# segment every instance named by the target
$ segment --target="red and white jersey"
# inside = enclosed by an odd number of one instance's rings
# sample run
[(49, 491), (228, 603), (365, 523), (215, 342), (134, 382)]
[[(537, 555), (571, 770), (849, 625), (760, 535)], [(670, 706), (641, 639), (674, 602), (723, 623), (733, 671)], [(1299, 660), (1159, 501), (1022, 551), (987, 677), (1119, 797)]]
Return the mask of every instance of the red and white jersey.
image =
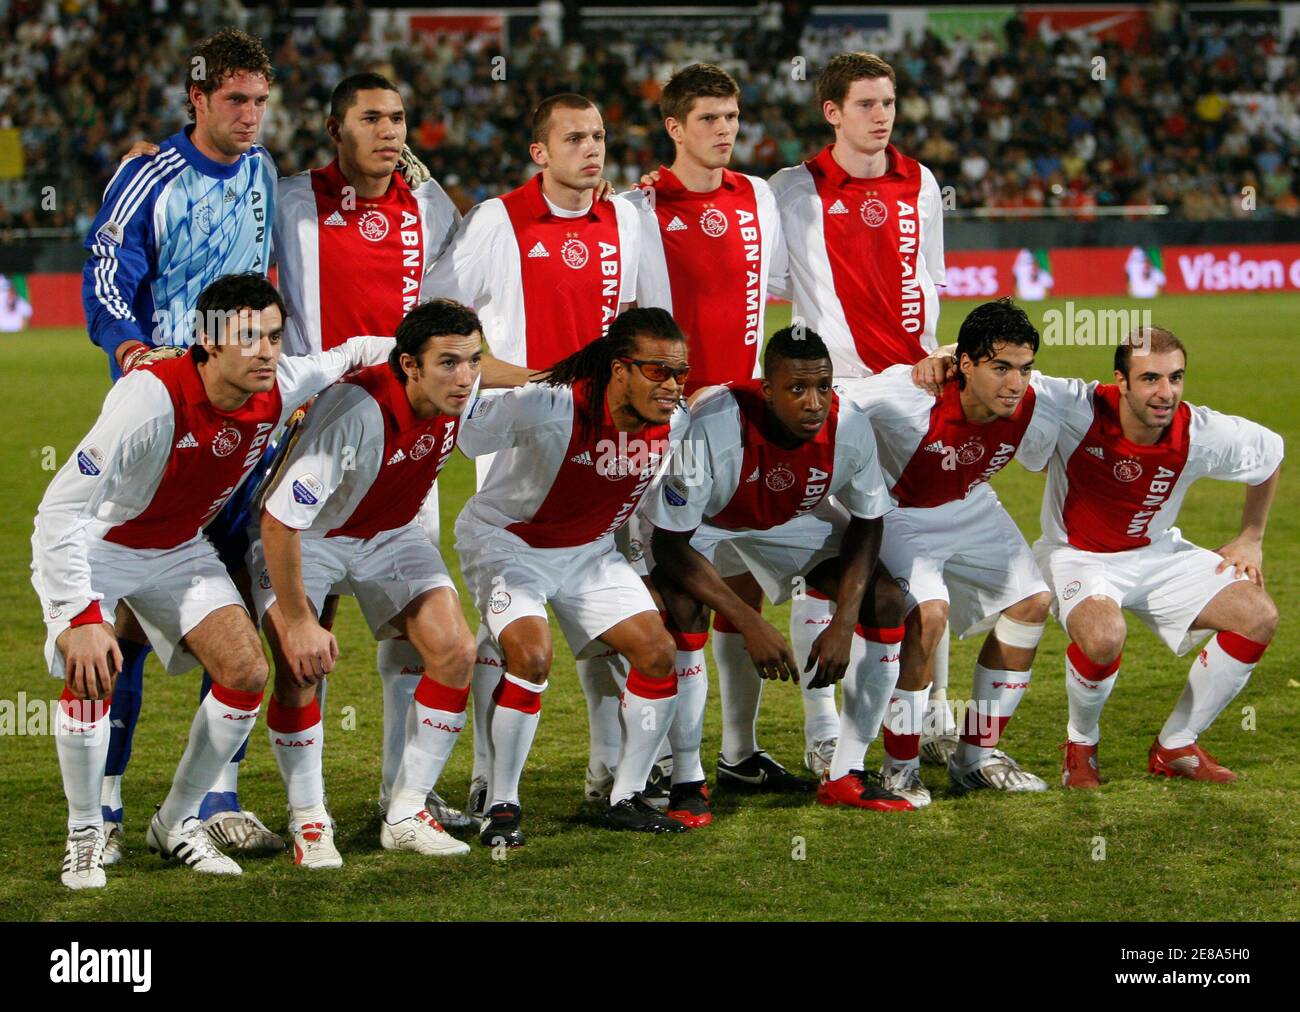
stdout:
[(589, 545), (611, 536), (630, 519), (679, 440), (690, 416), (684, 406), (675, 411), (668, 423), (630, 434), (616, 430), (606, 405), (600, 431), (588, 433), (575, 419), (586, 412), (588, 383), (572, 387), (533, 383), (476, 401), (462, 423), (460, 446), (468, 456), (498, 453), (480, 489), (467, 503), (457, 525), (466, 520), (507, 531), (532, 548), (567, 548)]
[(668, 168), (660, 167), (656, 186), (618, 195), (636, 208), (641, 226), (641, 258), (637, 275), (637, 305), (669, 311), (688, 338), (691, 373), (686, 391), (760, 376), (758, 352), (762, 343), (768, 289), (772, 278), (784, 278), (787, 272), (779, 213), (770, 187), (764, 180), (724, 169), (721, 186), (710, 192), (689, 191)]
[(92, 590), (87, 545), (97, 539), (144, 551), (170, 550), (192, 539), (220, 510), (258, 462), (270, 438), (295, 408), (356, 367), (385, 361), (395, 342), (390, 338), (358, 337), (320, 356), (281, 357), (275, 387), (252, 397), (238, 411), (222, 412), (209, 402), (192, 355), (156, 362), (128, 374), (109, 391), (99, 419), (49, 485), (38, 509), (33, 537), (34, 565), (50, 600), (73, 604), (73, 615), (101, 596)]
[(827, 342), (837, 377), (860, 377), (903, 363), (914, 364), (934, 349), (939, 307), (936, 285), (946, 285), (942, 229), (942, 202), (938, 184), (928, 168), (888, 146), (889, 169), (879, 178), (852, 178), (832, 157), (830, 145), (810, 161), (780, 171), (769, 181), (780, 210), (788, 254), (794, 318), (801, 319)]
[(932, 508), (963, 499), (1017, 457), (1026, 468), (1037, 471), (1045, 467), (1056, 440), (1060, 405), (1069, 400), (1072, 381), (1033, 373), (1029, 387), (1012, 417), (981, 423), (968, 421), (963, 410), (957, 382), (949, 382), (938, 399), (913, 383), (910, 366), (898, 364), (875, 376), (837, 384), (837, 388), (870, 416), (891, 496), (900, 508)]
[(1073, 396), (1062, 411), (1058, 442), (1051, 457), (1041, 515), (1044, 541), (1094, 552), (1119, 552), (1146, 546), (1172, 528), (1188, 488), (1201, 477), (1255, 484), (1268, 480), (1283, 460), (1283, 441), (1277, 433), (1244, 418), (1222, 414), (1208, 408), (1181, 403), (1160, 440), (1149, 446), (1132, 443), (1124, 437), (1119, 416), (1120, 391), (1116, 385), (1071, 381)]
[(335, 161), (327, 166), (282, 179), (278, 185), (274, 241), (278, 259), (279, 286), (289, 308), (284, 337), (286, 354), (303, 355), (329, 350), (356, 334), (393, 334), (405, 314), (417, 304), (423, 275), (452, 240), (462, 217), (437, 182), (429, 180), (412, 190), (400, 173), (394, 173), (387, 191), (379, 198), (358, 198)]
[(813, 511), (830, 494), (855, 516), (869, 519), (881, 516), (893, 507), (880, 470), (869, 416), (850, 401), (833, 396), (831, 413), (817, 437), (793, 446), (774, 429), (757, 380), (708, 390), (692, 406), (690, 423), (682, 437), (682, 446), (658, 492), (646, 501), (642, 515), (656, 527), (671, 531), (693, 531), (703, 523), (732, 530), (768, 530)]
[(625, 201), (594, 201), (587, 211), (570, 213), (552, 205), (543, 194), (541, 174), (503, 197), (489, 199), (469, 211), (451, 244), (426, 275), (420, 298), (451, 297), (477, 309), (492, 356), (506, 362), (536, 370), (547, 368), (605, 333), (624, 303), (635, 301), (639, 247), (638, 223), (634, 209)]
[(384, 531), (398, 529), (412, 522), (455, 446), (460, 418), (441, 415), (421, 419), (412, 409), (403, 383), (397, 379), (387, 362), (354, 372), (318, 397), (273, 489), (267, 495), (263, 507), (285, 526), (306, 532), (308, 536), (371, 538)]

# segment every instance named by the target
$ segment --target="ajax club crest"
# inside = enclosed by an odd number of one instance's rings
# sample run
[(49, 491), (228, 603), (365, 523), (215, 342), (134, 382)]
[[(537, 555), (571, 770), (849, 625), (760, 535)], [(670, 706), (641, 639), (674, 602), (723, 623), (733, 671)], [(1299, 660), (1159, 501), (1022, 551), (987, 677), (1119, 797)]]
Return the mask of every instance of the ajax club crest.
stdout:
[(358, 226), (363, 237), (372, 242), (380, 242), (387, 236), (389, 229), (388, 219), (380, 212), (375, 210), (370, 210), (361, 215), (358, 221)]
[(860, 214), (864, 223), (873, 228), (878, 228), (884, 224), (888, 216), (887, 206), (879, 198), (872, 198), (864, 202), (860, 207)]
[(212, 450), (215, 456), (222, 458), (227, 457), (239, 447), (242, 437), (240, 430), (232, 426), (227, 425), (217, 432), (212, 441)]
[(726, 233), (728, 226), (728, 222), (723, 212), (716, 208), (705, 209), (700, 218), (700, 227), (707, 236), (715, 238), (720, 237)]
[(575, 237), (571, 237), (564, 242), (560, 249), (560, 254), (563, 261), (567, 266), (575, 270), (580, 270), (587, 264), (589, 257), (589, 250), (585, 243)]
[(985, 454), (985, 447), (979, 440), (971, 439), (962, 444), (956, 451), (957, 461), (962, 465), (966, 466), (974, 464), (983, 458)]
[(778, 465), (768, 471), (764, 479), (766, 487), (773, 492), (782, 492), (792, 487), (795, 482), (795, 476), (789, 468), (782, 464)]
[(1142, 467), (1136, 460), (1129, 458), (1119, 461), (1114, 465), (1113, 472), (1116, 479), (1123, 482), (1132, 482), (1142, 475)]

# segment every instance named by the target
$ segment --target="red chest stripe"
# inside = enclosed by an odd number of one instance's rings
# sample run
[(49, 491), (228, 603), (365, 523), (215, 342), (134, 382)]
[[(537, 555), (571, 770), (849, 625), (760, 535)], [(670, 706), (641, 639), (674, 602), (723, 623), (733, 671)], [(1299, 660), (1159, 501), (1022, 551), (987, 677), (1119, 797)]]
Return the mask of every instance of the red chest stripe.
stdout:
[(729, 529), (765, 530), (778, 526), (815, 509), (829, 491), (833, 472), (839, 401), (833, 393), (829, 417), (817, 436), (791, 449), (773, 441), (773, 432), (758, 380), (732, 386), (732, 395), (739, 404), (743, 451), (740, 479), (736, 491), (723, 509), (708, 519), (712, 524)]
[(926, 355), (919, 341), (925, 329), (925, 305), (919, 272), (921, 171), (918, 163), (889, 146), (890, 168), (883, 176), (865, 179), (850, 176), (832, 158), (830, 145), (807, 164), (821, 202), (826, 251), (834, 286), (860, 358), (875, 373), (899, 363), (915, 363)]
[(577, 547), (590, 544), (622, 527), (634, 513), (668, 448), (669, 425), (652, 426), (632, 435), (617, 431), (606, 407), (600, 431), (594, 435), (580, 433), (579, 419), (585, 414), (588, 397), (588, 384), (582, 383), (574, 388), (574, 419), (570, 440), (550, 490), (530, 521), (513, 523), (507, 528), (531, 546), (539, 548)]
[(195, 536), (217, 513), (261, 457), (281, 415), (282, 401), (278, 385), (268, 392), (253, 395), (240, 410), (228, 413), (218, 411), (208, 400), (193, 358), (188, 355), (146, 366), (167, 387), (174, 413), (173, 447), (161, 479), (147, 508), (138, 516), (107, 531), (105, 539), (131, 548), (162, 549), (177, 547)]
[(1030, 386), (1012, 417), (981, 424), (969, 422), (962, 411), (957, 383), (949, 383), (931, 412), (928, 429), (891, 491), (899, 506), (911, 508), (930, 508), (963, 498), (977, 485), (988, 481), (1012, 460), (1033, 416), (1036, 394)]
[(395, 172), (387, 192), (374, 200), (358, 198), (334, 163), (310, 173), (315, 198), (319, 264), (318, 269), (322, 350), (329, 350), (358, 334), (392, 334), (406, 313), (417, 304), (424, 267), (424, 231), (417, 200), (401, 175)]
[(455, 447), (460, 419), (442, 415), (422, 419), (414, 414), (404, 389), (387, 363), (357, 370), (343, 380), (364, 388), (379, 405), (385, 424), (383, 458), (374, 481), (351, 515), (342, 525), (327, 532), (327, 537), (341, 536), (370, 539), (382, 531), (398, 529), (414, 520), (426, 496)]
[(1168, 499), (1186, 463), (1188, 455), (1191, 411), (1185, 403), (1180, 404), (1168, 429), (1157, 443), (1147, 447), (1125, 439), (1119, 417), (1119, 388), (1114, 385), (1100, 385), (1094, 392), (1094, 422), (1066, 464), (1068, 488), (1063, 508), (1063, 522), (1070, 545), (1086, 551), (1101, 552), (1125, 551), (1150, 544), (1147, 530), (1151, 520)]
[(542, 194), (540, 172), (534, 179), (502, 197), (518, 244), (526, 326), (527, 368), (545, 369), (604, 334), (618, 312), (622, 270), (617, 218), (613, 205), (595, 200), (589, 213), (579, 218), (561, 218), (551, 214)]

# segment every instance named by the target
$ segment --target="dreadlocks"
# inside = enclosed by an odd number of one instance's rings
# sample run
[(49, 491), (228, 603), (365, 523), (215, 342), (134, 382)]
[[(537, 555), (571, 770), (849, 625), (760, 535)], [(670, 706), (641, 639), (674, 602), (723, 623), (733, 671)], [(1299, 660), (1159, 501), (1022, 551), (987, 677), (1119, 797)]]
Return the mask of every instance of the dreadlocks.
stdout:
[(581, 381), (590, 381), (590, 394), (585, 417), (580, 418), (581, 433), (591, 436), (599, 432), (603, 417), (605, 396), (612, 373), (612, 364), (616, 359), (635, 357), (637, 337), (685, 342), (686, 338), (670, 314), (660, 308), (635, 308), (618, 316), (605, 334), (554, 365), (546, 374), (544, 381), (553, 386), (572, 386)]

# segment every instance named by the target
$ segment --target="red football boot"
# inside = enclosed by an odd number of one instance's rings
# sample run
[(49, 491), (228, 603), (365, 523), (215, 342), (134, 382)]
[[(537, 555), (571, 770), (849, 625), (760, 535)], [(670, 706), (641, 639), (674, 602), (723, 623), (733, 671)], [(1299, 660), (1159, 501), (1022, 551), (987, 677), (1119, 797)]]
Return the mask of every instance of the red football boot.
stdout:
[(828, 806), (843, 805), (880, 811), (903, 811), (914, 810), (914, 806), (904, 798), (884, 787), (881, 775), (875, 771), (867, 772), (856, 770), (832, 781), (827, 774), (817, 789), (816, 798), (819, 803)]
[(1065, 752), (1061, 778), (1062, 787), (1086, 789), (1096, 788), (1100, 786), (1097, 756), (1098, 749), (1096, 745), (1089, 745), (1067, 741), (1061, 747)]
[(1158, 737), (1149, 749), (1148, 772), (1169, 777), (1180, 777), (1193, 780), (1224, 783), (1237, 781), (1236, 774), (1220, 764), (1196, 743), (1178, 749), (1168, 749), (1161, 746)]
[(692, 829), (709, 825), (712, 821), (710, 797), (706, 781), (699, 781), (672, 785), (666, 813), (668, 817), (675, 820)]

